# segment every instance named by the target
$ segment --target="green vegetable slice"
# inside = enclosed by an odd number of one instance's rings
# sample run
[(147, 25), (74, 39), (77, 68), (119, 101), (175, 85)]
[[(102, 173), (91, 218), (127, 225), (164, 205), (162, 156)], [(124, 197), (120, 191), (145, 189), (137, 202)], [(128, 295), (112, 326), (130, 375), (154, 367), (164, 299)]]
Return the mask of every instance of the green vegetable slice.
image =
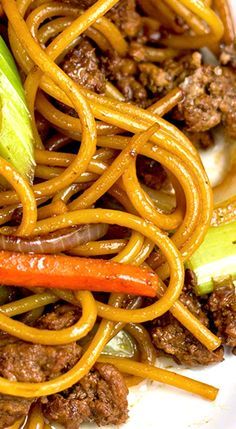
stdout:
[(214, 288), (214, 281), (220, 280), (229, 276), (234, 280), (236, 279), (236, 221), (232, 222), (215, 227), (210, 227), (203, 243), (186, 264), (187, 267), (194, 271), (197, 277), (197, 283), (196, 291), (198, 295), (206, 294), (212, 292)]
[[(24, 92), (19, 74), (11, 54), (1, 36), (0, 39), (0, 156), (13, 165), (20, 174), (32, 183), (35, 164), (33, 146), (33, 137), (30, 116), (26, 103)], [(5, 183), (1, 178), (0, 182), (5, 185)]]
[(102, 354), (104, 355), (111, 356), (127, 358), (134, 358), (137, 353), (137, 348), (136, 344), (129, 334), (122, 330), (115, 336), (115, 337), (110, 340), (103, 350)]

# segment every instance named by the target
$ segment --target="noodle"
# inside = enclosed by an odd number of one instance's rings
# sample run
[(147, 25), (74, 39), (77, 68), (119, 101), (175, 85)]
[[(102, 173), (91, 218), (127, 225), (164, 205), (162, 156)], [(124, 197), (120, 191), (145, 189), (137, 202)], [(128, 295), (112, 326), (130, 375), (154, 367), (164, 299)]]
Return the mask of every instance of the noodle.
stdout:
[[(64, 17), (62, 18), (56, 18), (49, 23), (43, 25), (39, 28), (37, 33), (37, 37), (40, 43), (45, 46), (49, 39), (53, 38), (59, 34), (63, 30), (69, 26), (73, 22), (73, 18), (69, 17)], [(94, 41), (97, 45), (102, 51), (106, 51), (111, 48), (105, 37), (97, 30), (93, 27), (89, 27), (84, 34)]]
[(171, 91), (164, 97), (149, 107), (148, 110), (153, 113), (160, 116), (164, 116), (169, 111), (182, 100), (182, 92), (180, 89), (176, 88)]
[[(126, 245), (126, 240), (118, 239), (116, 240), (108, 240), (89, 242), (83, 245), (76, 247), (68, 252), (72, 255), (83, 256), (85, 257), (103, 255), (110, 255), (115, 253), (119, 253), (122, 249), (123, 250)], [(138, 258), (138, 255), (135, 257)]]
[(22, 204), (23, 208), (23, 212), (21, 224), (17, 230), (17, 235), (22, 236), (26, 235), (30, 235), (34, 228), (36, 223), (37, 217), (37, 208), (34, 196), (30, 186), (14, 168), (6, 161), (2, 158), (0, 158), (0, 173), (12, 186), (16, 191)]
[[(126, 170), (123, 176), (123, 183), (128, 196), (136, 210), (141, 216), (150, 221), (155, 225), (165, 230), (174, 230), (181, 224), (183, 217), (182, 210), (176, 209), (174, 213), (167, 214), (162, 214), (157, 211), (150, 197), (143, 190), (141, 186), (138, 181), (136, 174), (135, 161), (133, 161)], [(135, 192), (133, 191), (135, 186)]]
[[(178, 33), (182, 33), (182, 29), (181, 28), (176, 22), (176, 17), (172, 10), (167, 6), (164, 2), (156, 0), (150, 0), (150, 4), (151, 8), (148, 12), (151, 16), (156, 16), (156, 19), (159, 20), (164, 25), (171, 29), (175, 32)], [(142, 5), (144, 2), (143, 0)]]
[[(172, 47), (178, 49), (196, 49), (213, 44), (218, 41), (222, 38), (224, 32), (224, 28), (222, 22), (214, 12), (207, 5), (203, 5), (201, 0), (179, 0), (180, 5), (182, 5), (186, 7), (199, 18), (205, 21), (208, 25), (211, 30), (211, 33), (207, 33), (207, 35), (202, 34), (201, 27), (198, 27), (198, 36), (182, 36), (178, 36), (172, 35), (167, 38), (166, 43), (169, 47)], [(168, 0), (168, 2), (174, 9), (176, 6), (175, 0)], [(192, 19), (191, 24), (192, 26)]]
[(23, 419), (21, 419), (19, 420), (12, 425), (13, 426), (6, 428), (9, 429), (21, 429), (23, 421), (25, 420)]
[(131, 374), (140, 376), (171, 385), (191, 392), (195, 394), (203, 396), (210, 400), (215, 400), (218, 391), (219, 390), (215, 388), (204, 383), (199, 382), (184, 376), (171, 372), (169, 372), (163, 369), (137, 362), (123, 358), (100, 357), (98, 360), (99, 362), (115, 364), (114, 365), (123, 372)]
[(82, 316), (76, 324), (68, 328), (65, 328), (57, 332), (56, 337), (54, 332), (50, 330), (39, 329), (28, 326), (16, 320), (9, 318), (0, 312), (0, 328), (9, 334), (28, 342), (39, 344), (52, 345), (58, 345), (67, 344), (71, 342), (77, 341), (87, 335), (93, 327), (97, 317), (96, 305), (93, 296), (89, 291), (77, 292), (77, 299), (81, 302), (82, 312)]
[(206, 27), (203, 24), (194, 13), (193, 13), (185, 6), (180, 2), (182, 1), (174, 0), (176, 1), (170, 0), (164, 0), (164, 2), (168, 4), (170, 8), (171, 8), (175, 11), (177, 15), (182, 17), (186, 22), (191, 29), (197, 34), (205, 34), (207, 31)]
[(215, 0), (215, 6), (217, 9), (219, 13), (222, 22), (224, 26), (224, 32), (223, 39), (226, 45), (233, 43), (235, 38), (235, 31), (234, 24), (232, 16), (228, 2), (228, 0)]
[(123, 173), (129, 164), (132, 160), (137, 154), (141, 145), (147, 141), (151, 136), (160, 126), (154, 125), (145, 132), (138, 134), (131, 139), (129, 143), (118, 156), (113, 162), (111, 166), (103, 173), (102, 177), (97, 180), (89, 189), (90, 190), (85, 190), (81, 197), (72, 202), (69, 207), (73, 210), (76, 209), (84, 209), (89, 207), (96, 202), (98, 198), (102, 196), (119, 178)]
[(30, 296), (11, 303), (6, 304), (0, 307), (0, 312), (8, 316), (8, 317), (12, 317), (35, 309), (49, 304), (55, 303), (58, 299), (52, 293), (48, 292), (45, 292), (41, 294), (35, 294)]
[(152, 343), (149, 335), (145, 328), (141, 325), (135, 324), (127, 324), (125, 328), (125, 330), (135, 338), (138, 344), (138, 347), (141, 353), (141, 358), (142, 362), (146, 362), (154, 365), (156, 360), (156, 351)]
[(37, 405), (35, 406), (34, 406), (30, 413), (26, 426), (26, 429), (44, 429), (44, 419), (41, 411), (39, 406)]

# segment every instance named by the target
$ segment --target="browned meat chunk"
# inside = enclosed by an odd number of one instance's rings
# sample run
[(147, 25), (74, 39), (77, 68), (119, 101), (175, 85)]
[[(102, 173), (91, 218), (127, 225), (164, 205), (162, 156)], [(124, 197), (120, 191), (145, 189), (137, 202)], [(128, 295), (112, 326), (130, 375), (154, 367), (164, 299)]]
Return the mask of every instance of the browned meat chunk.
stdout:
[(102, 56), (101, 59), (104, 73), (107, 79), (114, 83), (124, 96), (127, 101), (131, 101), (138, 104), (143, 107), (147, 107), (155, 101), (163, 96), (170, 90), (176, 87), (179, 83), (183, 82), (184, 78), (194, 71), (201, 64), (201, 55), (197, 52), (190, 55), (186, 55), (176, 60), (170, 59), (159, 65), (144, 61), (143, 63), (145, 47), (139, 43), (131, 42), (127, 58), (120, 58), (116, 52), (106, 52), (106, 56)]
[(122, 58), (115, 52), (108, 52), (106, 56), (101, 56), (102, 66), (106, 78), (115, 84), (115, 85), (121, 92), (124, 96), (127, 101), (132, 101), (140, 105), (146, 105), (147, 100), (148, 96), (147, 92), (143, 85), (139, 82), (136, 76), (138, 72), (137, 65), (133, 59), (127, 58)]
[(138, 177), (142, 180), (145, 185), (151, 188), (159, 190), (163, 184), (167, 177), (167, 175), (161, 164), (155, 161), (143, 156), (138, 156), (137, 161), (137, 171)]
[(153, 328), (152, 333), (153, 342), (157, 349), (163, 350), (167, 354), (172, 356), (177, 362), (188, 366), (207, 365), (214, 363), (221, 362), (223, 359), (223, 348), (220, 348), (213, 352), (208, 350), (185, 329), (172, 315), (169, 314), (162, 317), (157, 324), (157, 327)]
[[(206, 348), (185, 328), (168, 312), (164, 315), (154, 321), (154, 326), (151, 332), (154, 345), (160, 350), (164, 351), (164, 353), (172, 356), (177, 362), (188, 366), (207, 365), (223, 361), (223, 348), (221, 347), (214, 351), (210, 351)], [(184, 291), (181, 295), (180, 299), (187, 307), (204, 325), (208, 326), (209, 321), (206, 314), (202, 310), (201, 305), (192, 290), (192, 284), (194, 280), (193, 280), (185, 286)]]
[(24, 417), (28, 414), (30, 407), (34, 400), (15, 397), (13, 397), (5, 395), (0, 395), (0, 427), (1, 429), (5, 429), (9, 427), (14, 424), (14, 422)]
[(210, 316), (212, 317), (214, 324), (217, 329), (217, 335), (221, 338), (223, 343), (227, 345), (232, 347), (236, 347), (236, 302), (235, 287), (231, 281), (228, 281), (218, 285), (215, 290), (210, 296), (208, 300), (208, 308), (210, 312)]
[(129, 37), (133, 37), (137, 36), (137, 35), (140, 30), (142, 26), (141, 16), (136, 12), (135, 7), (135, 0), (122, 0), (108, 12), (106, 16), (119, 28), (124, 35)]
[(236, 68), (236, 40), (234, 44), (228, 45), (222, 47), (222, 51), (220, 57), (220, 61), (222, 65), (232, 66), (230, 67), (235, 68)]
[(77, 322), (81, 315), (81, 309), (78, 307), (70, 305), (56, 305), (54, 310), (41, 316), (39, 320), (37, 321), (36, 326), (41, 329), (60, 330), (68, 327), (73, 325)]
[(128, 391), (123, 378), (119, 371), (111, 365), (103, 364), (99, 364), (90, 371), (88, 375), (81, 379), (79, 383), (67, 391), (48, 397), (43, 407), (44, 414), (49, 421), (53, 421), (62, 425), (67, 429), (79, 429), (82, 422), (94, 422), (99, 425), (104, 425), (113, 424), (117, 425), (125, 422), (128, 416), (127, 407), (127, 397)]
[[(71, 368), (79, 359), (81, 352), (81, 348), (74, 343), (64, 346), (48, 346), (25, 343), (25, 342), (18, 341), (14, 343), (10, 343), (4, 346), (0, 347), (0, 376), (13, 381), (30, 382), (42, 382), (57, 377)], [(4, 429), (8, 426), (12, 424), (18, 419), (27, 415), (30, 407), (34, 400), (27, 399), (16, 397), (9, 397), (4, 395), (0, 395), (0, 429)]]
[(140, 73), (139, 78), (143, 86), (156, 95), (163, 92), (166, 88), (172, 85), (173, 80), (170, 78), (172, 78), (168, 72), (164, 69), (154, 64), (148, 62), (144, 62), (140, 64), (139, 65), (139, 71)]
[(36, 344), (31, 344), (19, 341), (18, 342), (0, 347), (0, 375), (10, 380), (35, 383), (44, 381), (58, 377), (61, 373), (65, 372), (77, 362), (81, 353), (81, 348), (74, 343), (63, 346), (47, 346)]
[(94, 91), (98, 93), (103, 93), (105, 90), (105, 79), (104, 75), (100, 69), (98, 59), (96, 55), (95, 50), (88, 40), (82, 38), (78, 46), (72, 50), (72, 52), (68, 53), (65, 58), (61, 64), (61, 68), (76, 82), (84, 86), (89, 89)]
[[(169, 59), (165, 61), (160, 65), (155, 64), (148, 62), (143, 62), (138, 65), (140, 76), (139, 74), (139, 78), (142, 84), (156, 97), (160, 98), (177, 86), (184, 80), (186, 76), (190, 75), (194, 71), (201, 65), (201, 56), (199, 52), (195, 52), (191, 55), (185, 55), (176, 59)], [(135, 44), (131, 45), (130, 53), (133, 55), (135, 54), (134, 48)]]
[(195, 71), (191, 76), (187, 77), (181, 86), (184, 92), (184, 98), (178, 107), (179, 119), (184, 120), (188, 131), (195, 132), (200, 132), (209, 130), (222, 122), (230, 136), (236, 137), (236, 76), (230, 69), (221, 67), (206, 66), (202, 66)]

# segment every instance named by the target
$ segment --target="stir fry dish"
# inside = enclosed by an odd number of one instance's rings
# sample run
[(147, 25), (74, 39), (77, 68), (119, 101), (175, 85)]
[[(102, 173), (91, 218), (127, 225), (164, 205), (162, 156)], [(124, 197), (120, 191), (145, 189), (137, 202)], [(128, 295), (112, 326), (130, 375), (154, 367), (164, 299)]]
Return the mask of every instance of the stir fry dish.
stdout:
[[(223, 361), (226, 348), (236, 355), (236, 50), (235, 25), (230, 4), (224, 0), (0, 0), (0, 337), (0, 429), (49, 429), (58, 424), (65, 429), (79, 429), (83, 423), (92, 423), (96, 426), (121, 425), (128, 420), (128, 389), (146, 380), (154, 380), (214, 402), (218, 393), (217, 378), (214, 386), (161, 367), (158, 358), (168, 356), (184, 368), (217, 364)], [(213, 179), (204, 158), (214, 153)]]

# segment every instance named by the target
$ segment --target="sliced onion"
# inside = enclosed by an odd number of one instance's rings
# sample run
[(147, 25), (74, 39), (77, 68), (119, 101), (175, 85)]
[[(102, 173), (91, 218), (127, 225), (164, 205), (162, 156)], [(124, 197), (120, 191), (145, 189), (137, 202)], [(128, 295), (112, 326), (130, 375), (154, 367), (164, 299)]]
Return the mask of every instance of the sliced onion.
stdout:
[(0, 235), (0, 250), (4, 250), (27, 253), (33, 252), (34, 253), (53, 254), (67, 251), (73, 248), (91, 241), (97, 240), (101, 238), (106, 234), (108, 227), (106, 224), (85, 224), (87, 225), (82, 225), (78, 228), (61, 231), (47, 235), (30, 238), (25, 238), (8, 235)]

